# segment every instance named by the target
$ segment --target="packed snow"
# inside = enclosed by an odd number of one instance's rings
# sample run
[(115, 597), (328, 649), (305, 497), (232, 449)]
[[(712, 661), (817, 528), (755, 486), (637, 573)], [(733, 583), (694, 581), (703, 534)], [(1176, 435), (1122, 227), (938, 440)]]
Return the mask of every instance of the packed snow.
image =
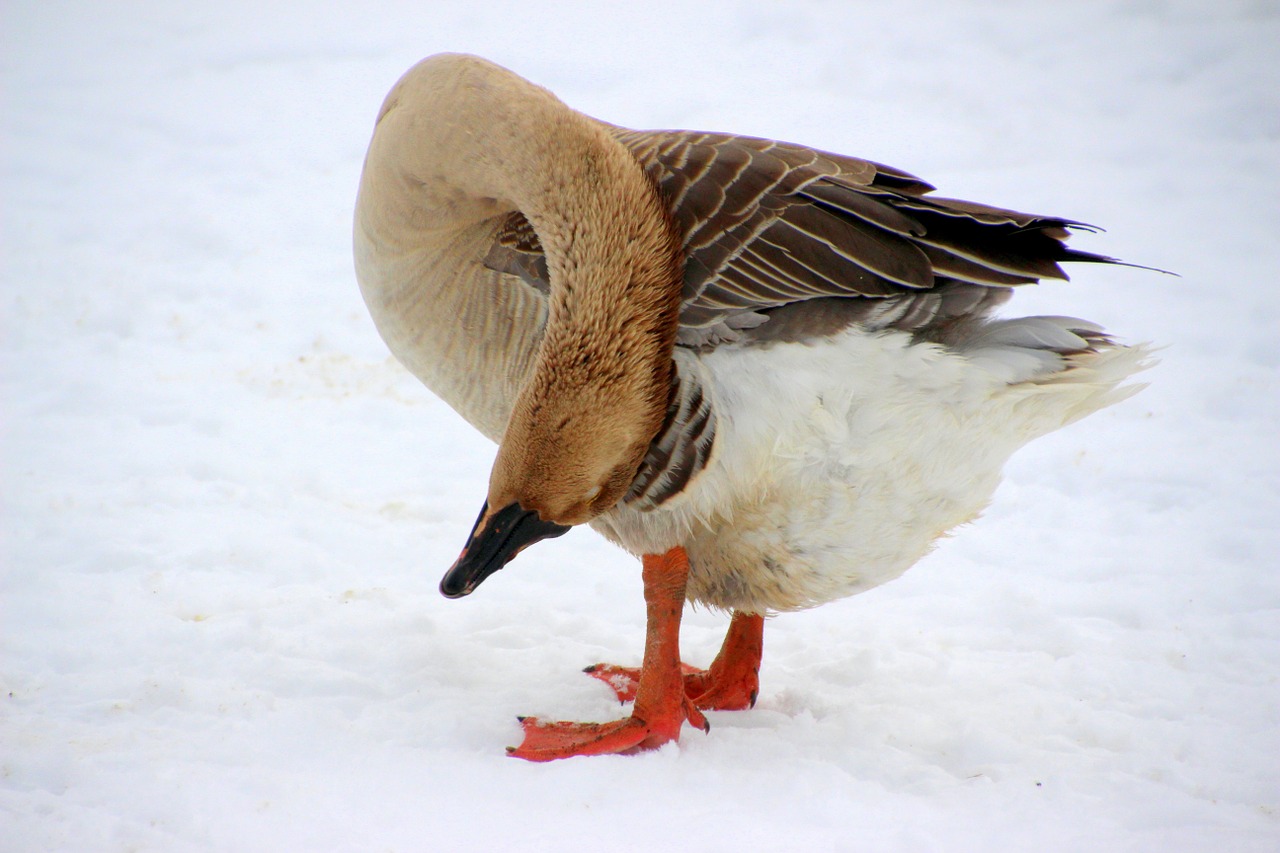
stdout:
[[(0, 847), (7, 851), (849, 850), (1270, 851), (1280, 848), (1280, 326), (1280, 220), (1280, 9), (1272, 0), (1076, 2), (651, 2), (640, 4), (469, 2), (134, 4), (29, 1), (5, 4), (0, 49), (3, 229), (3, 561), (0, 567)], [(482, 499), (494, 449), (390, 359), (360, 300), (350, 261), (350, 215), (363, 154), (382, 95), (414, 61), (441, 50), (477, 52), (551, 88), (573, 107), (621, 125), (722, 130), (787, 139), (894, 164), (935, 182), (942, 193), (1106, 226), (1074, 245), (1181, 274), (1076, 266), (1073, 280), (1022, 289), (1007, 311), (1075, 315), (1165, 348), (1144, 393), (1021, 451), (988, 512), (895, 582), (864, 595), (769, 621), (757, 708), (709, 714), (712, 727), (650, 754), (529, 764), (504, 755), (521, 736), (514, 716), (609, 720), (626, 712), (582, 666), (640, 662), (644, 614), (637, 561), (584, 528), (530, 549), (467, 600), (446, 601), (435, 587), (461, 547)], [(682, 641), (687, 661), (709, 662), (729, 621), (722, 613), (688, 609)]]

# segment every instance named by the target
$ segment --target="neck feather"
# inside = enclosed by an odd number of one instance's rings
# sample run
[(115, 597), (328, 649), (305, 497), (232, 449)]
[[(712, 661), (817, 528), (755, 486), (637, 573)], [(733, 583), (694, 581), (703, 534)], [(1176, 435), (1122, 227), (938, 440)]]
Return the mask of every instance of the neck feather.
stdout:
[(664, 201), (640, 165), (604, 124), (569, 109), (552, 94), (493, 64), (470, 57), (447, 56), (431, 58), (410, 71), (386, 98), (365, 171), (394, 191), (378, 195), (393, 200), (372, 213), (386, 218), (413, 246), (444, 243), (448, 234), (495, 228), (511, 211), (519, 211), (533, 227), (547, 259), (551, 291), (544, 337), (512, 409), (496, 465), (491, 498), (529, 500), (577, 524), (586, 510), (564, 510), (573, 493), (599, 494), (601, 512), (622, 495), (662, 423), (670, 392), (683, 266), (682, 244)]

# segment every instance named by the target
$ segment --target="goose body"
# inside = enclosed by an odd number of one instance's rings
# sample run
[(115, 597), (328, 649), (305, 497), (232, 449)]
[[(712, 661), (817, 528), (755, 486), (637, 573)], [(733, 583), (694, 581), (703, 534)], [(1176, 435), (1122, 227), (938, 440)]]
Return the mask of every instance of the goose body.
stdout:
[[(633, 554), (662, 553), (679, 543), (690, 554), (689, 599), (721, 608), (756, 612), (797, 610), (861, 592), (895, 578), (929, 552), (941, 535), (979, 515), (996, 489), (1004, 463), (1020, 446), (1113, 400), (1106, 384), (1090, 387), (1039, 384), (1063, 368), (1018, 363), (1021, 346), (978, 347), (959, 353), (913, 343), (903, 332), (872, 335), (852, 330), (811, 343), (782, 343), (766, 348), (729, 345), (690, 360), (688, 372), (699, 377), (718, 418), (716, 446), (704, 471), (677, 498), (650, 512), (622, 506), (591, 524)], [(1133, 364), (1098, 364), (1089, 372), (1128, 372)], [(1031, 373), (1030, 378), (1011, 387), (1008, 376)], [(1013, 334), (1030, 336), (1032, 327), (1009, 329)], [(1134, 351), (1118, 350), (1123, 363)]]
[[(441, 586), (449, 596), (465, 595), (527, 544), (585, 522), (644, 561), (652, 647), (674, 600), (689, 599), (736, 612), (722, 659), (759, 658), (760, 615), (816, 605), (891, 581), (927, 553), (940, 536), (979, 514), (997, 487), (1002, 466), (1018, 447), (1137, 391), (1123, 381), (1148, 363), (1147, 348), (1118, 346), (1093, 323), (1066, 317), (993, 318), (1013, 286), (1062, 275), (1058, 261), (1110, 262), (1063, 245), (1071, 221), (931, 197), (931, 186), (895, 168), (782, 143), (720, 134), (627, 131), (574, 112), (545, 90), (475, 56), (441, 55), (424, 60), (397, 83), (382, 106), (365, 165), (356, 212), (355, 257), (362, 292), (382, 337), (404, 365), (500, 447), (485, 506), (466, 549)], [(599, 738), (617, 747), (615, 729), (547, 729), (527, 723), (523, 757), (545, 758), (593, 751)], [(705, 724), (698, 708), (742, 705), (665, 698), (675, 726), (606, 752), (653, 746), (677, 736), (681, 719)], [(658, 688), (647, 650), (635, 716), (653, 717)]]

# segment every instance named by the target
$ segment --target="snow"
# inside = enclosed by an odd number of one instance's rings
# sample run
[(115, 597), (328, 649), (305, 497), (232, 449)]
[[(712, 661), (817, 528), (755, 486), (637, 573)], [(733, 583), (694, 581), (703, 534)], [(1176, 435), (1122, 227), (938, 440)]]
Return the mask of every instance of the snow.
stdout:
[[(1280, 161), (1280, 12), (1270, 0), (1035, 3), (652, 2), (623, 11), (595, 3), (12, 3), (5, 6), (0, 62), (3, 97), (3, 561), (0, 565), (0, 846), (6, 850), (1075, 850), (1268, 851), (1280, 848), (1280, 441), (1280, 293), (1274, 285)], [(585, 529), (535, 547), (465, 601), (445, 601), (435, 589), (478, 511), (494, 449), (390, 360), (359, 299), (350, 263), (350, 212), (364, 149), (381, 96), (415, 60), (441, 50), (476, 51), (545, 85), (577, 108), (624, 125), (737, 131), (789, 139), (888, 162), (927, 177), (949, 195), (1094, 221), (1110, 230), (1076, 245), (1181, 273), (1076, 267), (1075, 280), (1021, 291), (1010, 311), (1085, 316), (1125, 337), (1167, 346), (1142, 395), (1021, 451), (989, 512), (892, 585), (768, 624), (760, 703), (750, 712), (710, 714), (713, 730), (647, 755), (530, 764), (506, 758), (520, 712), (565, 719), (611, 719), (623, 711), (581, 667), (600, 660), (638, 664), (644, 628), (638, 564)], [(728, 618), (699, 609), (686, 612), (685, 658), (704, 663), (715, 653)]]

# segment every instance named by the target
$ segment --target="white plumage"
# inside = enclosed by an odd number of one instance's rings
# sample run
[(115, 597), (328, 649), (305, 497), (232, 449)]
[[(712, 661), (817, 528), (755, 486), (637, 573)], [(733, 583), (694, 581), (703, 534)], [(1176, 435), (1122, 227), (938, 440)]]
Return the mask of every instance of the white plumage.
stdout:
[[(977, 516), (990, 501), (1007, 458), (1026, 443), (1136, 393), (1143, 385), (1120, 383), (1149, 364), (1150, 348), (1107, 346), (1093, 352), (1074, 330), (1101, 331), (1096, 325), (1065, 316), (991, 320), (956, 349), (911, 342), (910, 334), (856, 329), (809, 343), (781, 343), (758, 347), (726, 345), (706, 354), (680, 358), (681, 371), (696, 371), (719, 419), (716, 444), (706, 468), (676, 497), (649, 513), (621, 507), (597, 520), (593, 525), (632, 553), (661, 553), (681, 543), (690, 555), (689, 598), (724, 608), (782, 611), (811, 606), (866, 590), (897, 577), (929, 551), (941, 535)], [(1080, 350), (1065, 356), (1054, 349)]]
[[(485, 503), (467, 544), (440, 586), (450, 598), (466, 595), (530, 544), (586, 522), (642, 559), (648, 622), (645, 663), (639, 673), (605, 666), (591, 671), (636, 705), (632, 717), (605, 725), (523, 721), (525, 740), (513, 753), (534, 760), (652, 748), (676, 738), (684, 721), (706, 728), (701, 709), (744, 709), (756, 700), (764, 613), (809, 607), (871, 588), (901, 575), (949, 531), (980, 514), (995, 490), (1004, 462), (1023, 444), (1136, 392), (1124, 380), (1147, 365), (1149, 348), (1118, 346), (1093, 323), (1066, 317), (993, 318), (1017, 284), (1064, 276), (1059, 261), (1113, 262), (1064, 245), (1073, 221), (931, 196), (931, 185), (889, 166), (769, 140), (685, 131), (629, 131), (574, 112), (549, 93), (482, 59), (445, 55), (426, 60), (406, 74), (384, 101), (365, 166), (356, 216), (356, 264), (363, 294), (388, 345), (408, 368), (499, 445)], [(682, 670), (678, 650), (679, 614), (686, 598), (735, 612), (722, 652), (707, 671)]]

